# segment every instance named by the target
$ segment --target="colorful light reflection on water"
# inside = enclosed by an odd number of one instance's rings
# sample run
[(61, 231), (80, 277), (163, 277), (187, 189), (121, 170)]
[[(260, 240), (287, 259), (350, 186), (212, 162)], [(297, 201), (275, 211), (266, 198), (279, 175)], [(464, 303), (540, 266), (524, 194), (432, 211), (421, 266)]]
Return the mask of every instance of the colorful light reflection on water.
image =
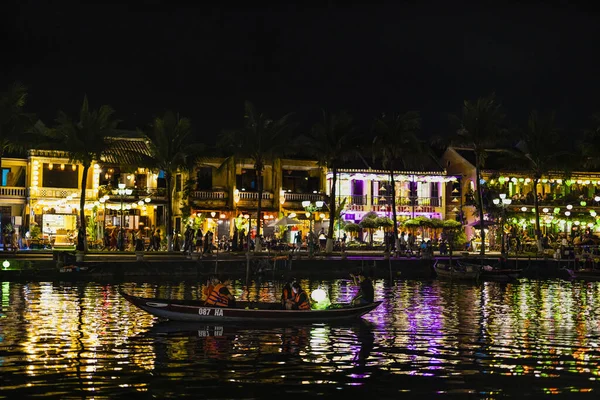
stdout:
[[(1, 282), (0, 287), (0, 396), (24, 397), (42, 393), (52, 396), (112, 397), (138, 393), (156, 397), (198, 396), (216, 398), (257, 397), (292, 394), (350, 395), (367, 390), (370, 396), (427, 395), (443, 393), (489, 397), (509, 395), (594, 394), (598, 387), (600, 328), (600, 283), (524, 280), (513, 283), (458, 284), (449, 282), (397, 281), (393, 283), (375, 280), (376, 297), (385, 302), (361, 322), (302, 326), (206, 326), (160, 322), (124, 301), (118, 294), (118, 286), (89, 283), (71, 284)], [(197, 298), (202, 287), (183, 283), (127, 283), (119, 286), (135, 294), (150, 297)], [(245, 287), (235, 281), (233, 290), (239, 299), (277, 301), (282, 283), (267, 281)], [(301, 281), (302, 286), (308, 290), (324, 287), (333, 301), (348, 301), (357, 291), (348, 279), (331, 281)]]

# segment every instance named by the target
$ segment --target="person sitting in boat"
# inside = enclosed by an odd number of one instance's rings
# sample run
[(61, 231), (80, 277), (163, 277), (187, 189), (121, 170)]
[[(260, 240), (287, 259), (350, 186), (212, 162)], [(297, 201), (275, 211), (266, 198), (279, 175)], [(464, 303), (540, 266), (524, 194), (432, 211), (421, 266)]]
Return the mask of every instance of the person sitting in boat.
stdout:
[(215, 275), (210, 275), (203, 290), (203, 297), (208, 298), (212, 292), (215, 286), (219, 283), (219, 278)]
[(292, 284), (295, 282), (295, 278), (291, 278), (286, 281), (286, 282), (283, 288), (281, 297), (282, 309), (286, 309), (287, 301), (293, 299), (294, 296), (292, 288)]
[(236, 307), (236, 302), (235, 298), (226, 286), (230, 283), (230, 279), (224, 275), (215, 286), (205, 302), (205, 306), (226, 307)]
[(361, 305), (373, 303), (374, 299), (374, 289), (373, 284), (370, 278), (366, 276), (364, 272), (362, 270), (356, 274), (351, 274), (355, 284), (360, 286), (359, 290), (357, 294), (352, 300), (352, 305)]
[(291, 286), (293, 295), (292, 299), (286, 300), (286, 309), (291, 310), (310, 310), (311, 306), (309, 297), (304, 290), (303, 290), (298, 282), (293, 282)]

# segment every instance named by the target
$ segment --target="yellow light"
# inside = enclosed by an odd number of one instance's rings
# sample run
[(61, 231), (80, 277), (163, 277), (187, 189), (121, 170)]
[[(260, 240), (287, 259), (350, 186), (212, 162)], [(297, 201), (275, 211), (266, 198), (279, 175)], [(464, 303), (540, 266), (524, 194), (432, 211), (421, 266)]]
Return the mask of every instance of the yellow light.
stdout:
[(48, 169), (51, 170), (53, 169), (53, 164), (51, 163), (48, 164)]
[(60, 167), (61, 170), (64, 170), (65, 168), (65, 164), (61, 164)]
[(75, 164), (72, 164), (71, 168), (72, 166), (72, 171), (74, 171), (78, 168), (77, 167)]

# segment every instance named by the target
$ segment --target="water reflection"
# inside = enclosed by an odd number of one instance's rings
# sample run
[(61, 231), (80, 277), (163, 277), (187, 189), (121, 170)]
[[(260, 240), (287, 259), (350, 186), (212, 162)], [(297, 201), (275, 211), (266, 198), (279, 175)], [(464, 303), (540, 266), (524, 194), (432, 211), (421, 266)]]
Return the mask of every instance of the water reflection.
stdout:
[[(284, 325), (203, 325), (160, 322), (121, 299), (116, 285), (1, 282), (0, 287), (0, 367), (3, 395), (27, 397), (40, 393), (50, 393), (54, 396), (119, 396), (134, 391), (158, 397), (171, 397), (197, 392), (200, 387), (204, 397), (252, 397), (263, 390), (261, 385), (268, 384), (270, 395), (299, 393), (328, 395), (353, 394), (355, 390), (368, 390), (370, 396), (389, 397), (400, 394), (429, 395), (436, 393), (475, 393), (479, 396), (587, 393), (597, 386), (600, 332), (600, 283), (522, 280), (518, 282), (472, 284), (431, 281), (379, 281), (375, 281), (376, 297), (384, 303), (362, 320), (343, 324)], [(202, 285), (183, 283), (128, 283), (120, 286), (134, 294), (146, 297), (196, 298), (201, 295)], [(282, 283), (274, 281), (257, 281), (246, 287), (236, 281), (233, 289), (239, 299), (257, 301), (277, 301)], [(302, 285), (310, 289), (325, 288), (333, 301), (349, 300), (357, 289), (347, 280), (317, 281), (303, 280)]]

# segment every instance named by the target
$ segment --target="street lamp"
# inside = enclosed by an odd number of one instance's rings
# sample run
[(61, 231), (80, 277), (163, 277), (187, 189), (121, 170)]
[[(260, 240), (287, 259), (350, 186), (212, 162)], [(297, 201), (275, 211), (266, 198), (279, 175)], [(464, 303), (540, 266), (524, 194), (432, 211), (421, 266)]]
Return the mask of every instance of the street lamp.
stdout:
[(124, 183), (119, 183), (118, 185), (118, 189), (117, 191), (120, 197), (121, 216), (120, 225), (121, 237), (120, 250), (123, 251), (124, 249), (124, 236), (123, 227), (124, 223), (123, 200), (124, 196), (126, 195), (128, 196), (132, 194), (132, 189), (126, 188)]
[(495, 198), (491, 201), (493, 201), (494, 205), (498, 206), (502, 208), (502, 212), (501, 233), (501, 251), (504, 257), (506, 253), (505, 248), (505, 242), (504, 227), (503, 227), (506, 217), (506, 207), (512, 203), (512, 201), (510, 198), (506, 198), (506, 194), (500, 193), (499, 198)]
[(314, 204), (310, 201), (306, 200), (301, 203), (306, 212), (306, 216), (310, 218), (309, 220), (310, 230), (312, 233), (312, 222), (314, 218), (314, 213), (319, 210), (324, 206), (324, 202), (322, 201), (316, 201)]

